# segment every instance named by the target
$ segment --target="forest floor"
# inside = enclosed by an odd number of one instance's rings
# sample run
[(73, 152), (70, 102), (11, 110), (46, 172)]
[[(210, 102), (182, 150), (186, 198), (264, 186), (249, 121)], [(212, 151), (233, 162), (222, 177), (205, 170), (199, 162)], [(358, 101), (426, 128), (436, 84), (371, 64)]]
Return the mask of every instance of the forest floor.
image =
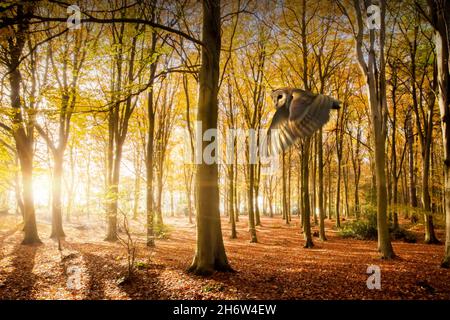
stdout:
[[(207, 278), (192, 275), (186, 272), (195, 251), (195, 226), (188, 223), (186, 218), (167, 218), (165, 222), (168, 226), (165, 238), (156, 240), (156, 247), (149, 250), (144, 246), (145, 236), (144, 231), (132, 234), (137, 241), (137, 269), (131, 281), (121, 283), (127, 264), (126, 249), (119, 243), (103, 242), (104, 226), (100, 225), (93, 226), (79, 223), (66, 223), (66, 240), (61, 241), (63, 250), (59, 252), (57, 242), (49, 239), (50, 224), (41, 221), (38, 226), (43, 245), (21, 246), (22, 235), (20, 221), (16, 216), (0, 216), (0, 299), (450, 299), (450, 270), (438, 267), (444, 251), (443, 245), (424, 245), (419, 226), (417, 243), (394, 242), (393, 246), (398, 258), (388, 261), (381, 260), (376, 249), (376, 242), (341, 238), (333, 228), (333, 221), (326, 220), (328, 241), (322, 242), (315, 238), (315, 248), (303, 249), (303, 237), (299, 231), (299, 222), (296, 216), (290, 225), (286, 225), (279, 217), (262, 219), (262, 226), (257, 227), (258, 243), (250, 243), (246, 220), (243, 216), (237, 224), (238, 239), (229, 239), (230, 227), (225, 217), (222, 222), (227, 256), (236, 273), (217, 273)], [(366, 272), (369, 265), (378, 265), (381, 269), (381, 290), (368, 289), (366, 283), (368, 276)], [(80, 288), (68, 289), (67, 283), (75, 266), (80, 274)], [(138, 222), (132, 221), (132, 228), (139, 226)], [(443, 239), (442, 231), (438, 229), (438, 236)]]

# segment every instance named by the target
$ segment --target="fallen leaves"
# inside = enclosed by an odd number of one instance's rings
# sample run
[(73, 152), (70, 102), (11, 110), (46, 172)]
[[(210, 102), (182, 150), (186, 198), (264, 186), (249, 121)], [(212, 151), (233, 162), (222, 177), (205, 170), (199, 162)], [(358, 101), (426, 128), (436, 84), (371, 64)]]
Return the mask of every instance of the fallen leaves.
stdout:
[[(45, 233), (49, 233), (49, 225), (38, 225), (45, 244), (38, 246), (20, 246), (21, 231), (2, 227), (0, 231), (0, 299), (7, 299), (450, 299), (450, 271), (438, 267), (444, 247), (419, 243), (413, 244), (394, 242), (394, 248), (400, 258), (389, 261), (379, 260), (375, 242), (340, 238), (329, 223), (327, 234), (329, 241), (321, 242), (316, 238), (314, 249), (303, 249), (303, 237), (299, 232), (298, 220), (286, 226), (279, 218), (262, 218), (263, 227), (258, 227), (258, 243), (250, 245), (245, 218), (241, 217), (238, 227), (238, 239), (228, 239), (229, 225), (225, 218), (222, 223), (226, 249), (229, 260), (236, 273), (217, 273), (207, 278), (199, 277), (186, 273), (195, 249), (195, 229), (182, 218), (168, 218), (166, 222), (171, 225), (167, 238), (156, 241), (156, 248), (149, 250), (145, 245), (145, 233), (137, 232), (140, 226), (137, 221), (134, 226), (138, 240), (138, 247), (135, 273), (129, 281), (122, 281), (126, 267), (126, 252), (119, 244), (102, 241), (102, 228), (91, 230), (84, 223), (82, 228), (66, 226), (67, 239), (62, 241), (63, 251), (59, 252), (56, 243), (46, 237)], [(382, 290), (368, 290), (366, 268), (372, 264), (380, 265)], [(67, 288), (68, 266), (76, 266), (81, 272), (81, 287), (76, 290)]]

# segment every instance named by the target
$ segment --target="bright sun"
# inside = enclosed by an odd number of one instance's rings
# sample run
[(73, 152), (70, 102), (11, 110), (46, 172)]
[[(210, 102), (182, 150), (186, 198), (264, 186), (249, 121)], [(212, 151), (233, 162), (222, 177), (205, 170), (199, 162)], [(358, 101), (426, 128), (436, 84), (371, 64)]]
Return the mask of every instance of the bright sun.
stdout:
[(51, 190), (51, 186), (47, 175), (39, 175), (34, 178), (33, 184), (33, 188), (35, 204), (38, 206), (43, 206), (48, 204)]

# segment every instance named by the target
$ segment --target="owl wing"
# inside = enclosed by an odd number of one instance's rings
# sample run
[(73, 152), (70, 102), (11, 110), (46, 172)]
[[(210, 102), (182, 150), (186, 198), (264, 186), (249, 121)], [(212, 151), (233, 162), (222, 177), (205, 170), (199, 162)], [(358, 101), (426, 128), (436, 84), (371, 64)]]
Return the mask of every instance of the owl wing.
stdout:
[(296, 134), (292, 130), (289, 124), (289, 118), (290, 114), (288, 109), (283, 107), (278, 109), (275, 113), (272, 119), (267, 135), (267, 141), (268, 155), (277, 154), (281, 151), (288, 149), (288, 147), (292, 145), (296, 139)]
[(302, 138), (310, 136), (328, 122), (331, 108), (338, 109), (339, 107), (339, 102), (333, 98), (320, 94), (316, 95), (302, 90), (294, 90), (292, 94), (293, 98), (289, 110), (289, 126), (297, 138)]
[(267, 146), (269, 154), (276, 154), (287, 149), (299, 138), (309, 137), (310, 136), (328, 122), (330, 109), (339, 109), (339, 101), (324, 95), (316, 95), (306, 91), (295, 89), (292, 94), (292, 100), (290, 104), (289, 110), (285, 108), (279, 108), (275, 113), (271, 123), (267, 137)]

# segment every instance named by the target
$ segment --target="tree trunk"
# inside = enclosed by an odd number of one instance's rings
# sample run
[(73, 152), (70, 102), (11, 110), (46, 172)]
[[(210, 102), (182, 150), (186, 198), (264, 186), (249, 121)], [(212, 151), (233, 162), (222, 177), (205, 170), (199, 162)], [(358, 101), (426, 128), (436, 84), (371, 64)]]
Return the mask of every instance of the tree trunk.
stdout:
[(303, 231), (305, 238), (305, 248), (311, 248), (314, 246), (311, 233), (310, 216), (310, 210), (309, 187), (309, 153), (311, 138), (306, 138), (302, 143), (302, 189), (303, 208), (302, 212), (303, 220)]
[(133, 213), (133, 219), (135, 220), (138, 218), (140, 197), (141, 192), (140, 187), (141, 189), (141, 172), (140, 157), (139, 159), (140, 153), (140, 148), (138, 148), (136, 157), (137, 157), (135, 165), (135, 171), (136, 169), (135, 178), (134, 192)]
[(228, 202), (228, 206), (230, 219), (231, 227), (231, 238), (233, 239), (237, 238), (236, 227), (236, 223), (234, 215), (235, 215), (234, 204), (234, 169), (233, 164), (230, 164), (228, 170), (229, 193)]
[[(19, 68), (22, 53), (26, 38), (25, 36), (29, 27), (27, 13), (32, 13), (32, 5), (26, 8), (22, 5), (17, 6), (17, 17), (15, 17), (18, 25), (18, 31), (12, 36), (7, 38), (10, 42), (9, 57), (2, 60), (9, 60), (7, 64), (9, 77), (11, 106), (13, 110), (11, 113), (13, 129), (12, 134), (16, 145), (17, 155), (19, 159), (22, 178), (23, 206), (24, 224), (24, 239), (21, 244), (28, 244), (41, 243), (38, 235), (36, 223), (33, 193), (33, 172), (34, 140), (34, 126), (33, 121), (29, 121), (23, 117), (21, 95), (21, 74)], [(28, 116), (33, 117), (33, 115)]]
[(324, 207), (324, 195), (323, 164), (323, 133), (321, 128), (318, 132), (316, 141), (317, 145), (318, 167), (318, 198), (319, 220), (319, 239), (322, 241), (326, 241), (325, 227), (324, 218), (325, 220)]
[(328, 203), (328, 219), (331, 219), (332, 205), (332, 192), (331, 187), (332, 183), (331, 178), (331, 163), (329, 163), (328, 168), (328, 197), (327, 195)]
[[(14, 174), (14, 186), (16, 202), (16, 214), (20, 214), (24, 219), (24, 206), (22, 198), (20, 179), (18, 172), (15, 169)], [(15, 157), (15, 166), (18, 167), (19, 163), (19, 161), (17, 155)]]
[(91, 166), (91, 150), (89, 150), (88, 153), (87, 165), (86, 172), (87, 179), (86, 188), (86, 209), (87, 217), (89, 220), (90, 216), (90, 214), (91, 206), (90, 208), (91, 198), (91, 172), (90, 168)]
[(313, 189), (311, 202), (312, 204), (312, 209), (314, 225), (317, 226), (319, 222), (318, 221), (317, 211), (316, 207), (317, 201), (316, 182), (317, 170), (317, 134), (315, 134), (312, 141), (314, 150), (312, 156), (312, 165), (313, 167), (311, 180), (312, 184), (312, 189)]
[(160, 230), (163, 225), (164, 225), (162, 211), (162, 203), (163, 183), (163, 170), (164, 160), (160, 158), (159, 170), (157, 173), (157, 179), (158, 183), (157, 196), (156, 221), (157, 227), (158, 225)]
[(336, 198), (335, 209), (336, 223), (336, 227), (339, 228), (341, 227), (340, 220), (340, 195), (341, 175), (341, 162), (340, 157), (338, 154), (337, 169), (337, 173), (336, 192)]
[(71, 146), (69, 156), (70, 154), (69, 160), (70, 158), (70, 180), (67, 195), (67, 202), (66, 217), (67, 221), (70, 221), (74, 202), (75, 181), (75, 160), (73, 154), (73, 150), (75, 149)]
[(393, 201), (394, 205), (393, 218), (393, 227), (394, 229), (398, 229), (399, 228), (398, 213), (398, 177), (393, 177)]
[(256, 164), (255, 167), (256, 171), (255, 184), (254, 188), (255, 188), (254, 192), (255, 192), (254, 198), (255, 204), (255, 225), (257, 226), (261, 226), (260, 213), (259, 205), (258, 200), (259, 195), (260, 171), (260, 164)]
[(114, 241), (118, 240), (117, 233), (117, 221), (118, 201), (120, 166), (121, 159), (122, 155), (122, 144), (117, 144), (113, 162), (113, 166), (112, 177), (109, 185), (108, 192), (108, 197), (107, 220), (108, 221), (107, 228), (107, 233), (105, 241)]
[(361, 5), (360, 1), (354, 0), (354, 7), (358, 24), (358, 31), (356, 37), (356, 47), (358, 63), (362, 74), (366, 80), (371, 119), (371, 125), (374, 142), (375, 164), (375, 170), (377, 206), (378, 248), (383, 259), (392, 259), (395, 255), (391, 243), (387, 220), (387, 195), (386, 182), (385, 159), (385, 150), (387, 126), (386, 76), (385, 71), (384, 47), (385, 43), (385, 30), (386, 0), (380, 0), (380, 27), (377, 33), (378, 37), (377, 46), (377, 50), (374, 49), (376, 37), (375, 30), (369, 29), (369, 44), (367, 62), (363, 52), (364, 26)]
[[(155, 120), (155, 113), (153, 105), (153, 87), (151, 86), (148, 93), (147, 109), (148, 123), (149, 127), (148, 131), (146, 151), (146, 170), (147, 174), (146, 179), (146, 216), (147, 220), (146, 227), (147, 235), (146, 244), (149, 248), (155, 246), (154, 235), (154, 225), (153, 221), (154, 217), (153, 198), (153, 171), (154, 149), (154, 142)], [(156, 65), (154, 62), (151, 67), (150, 76), (151, 82), (153, 82), (155, 71), (156, 73)], [(155, 43), (156, 39), (156, 35), (154, 32), (152, 35), (153, 43)]]
[(238, 192), (238, 166), (237, 155), (238, 154), (234, 155), (234, 166), (235, 170), (233, 171), (235, 172), (234, 177), (234, 188), (235, 210), (234, 209), (235, 221), (238, 222), (239, 222), (240, 207), (240, 195)]
[[(432, 119), (433, 113), (430, 109), (429, 114), (430, 119), (425, 120), (428, 122), (427, 127), (427, 131), (425, 135), (425, 140), (423, 143), (422, 176), (422, 198), (423, 208), (425, 212), (424, 214), (425, 236), (425, 243), (430, 244), (440, 243), (435, 234), (432, 213), (430, 192), (429, 188), (430, 170), (430, 157), (432, 137), (432, 132), (433, 124)], [(433, 108), (434, 104), (434, 98), (433, 101), (431, 108)]]
[(250, 242), (255, 243), (257, 242), (256, 232), (255, 225), (255, 221), (254, 196), (254, 175), (255, 171), (254, 164), (250, 164), (248, 165), (249, 175), (248, 196), (248, 220), (249, 230), (251, 238)]
[[(413, 209), (418, 207), (417, 191), (416, 186), (415, 168), (414, 155), (414, 137), (412, 125), (412, 118), (411, 111), (408, 111), (407, 115), (405, 131), (407, 136), (408, 156), (408, 166), (409, 188), (409, 193), (410, 205)], [(417, 222), (417, 217), (414, 211), (410, 216), (412, 224), (413, 223)]]
[[(196, 174), (197, 200), (197, 246), (195, 256), (189, 270), (196, 274), (210, 274), (214, 271), (232, 271), (227, 259), (223, 242), (219, 206), (218, 169), (217, 163), (207, 164), (203, 161), (198, 166)], [(203, 8), (202, 47), (202, 62), (199, 74), (199, 93), (197, 118), (202, 124), (202, 136), (197, 138), (202, 140), (202, 152), (207, 145), (202, 138), (205, 130), (212, 129), (217, 129), (218, 107), (218, 85), (221, 41), (220, 20), (220, 0), (205, 0), (201, 3)]]
[(33, 172), (32, 157), (27, 155), (31, 155), (30, 151), (32, 148), (30, 145), (28, 150), (22, 150), (20, 146), (18, 149), (19, 158), (21, 165), (23, 191), (24, 217), (24, 238), (21, 244), (27, 244), (42, 243), (38, 235), (35, 214), (33, 192), (32, 176)]
[(286, 172), (286, 165), (285, 154), (283, 151), (282, 158), (282, 215), (283, 219), (285, 219), (286, 224), (289, 224), (288, 212), (287, 195), (287, 191)]
[(192, 202), (191, 198), (192, 192), (192, 176), (191, 172), (187, 173), (189, 174), (187, 186), (187, 193), (188, 211), (188, 220), (191, 225), (193, 222), (192, 218), (193, 216)]
[(63, 230), (62, 219), (61, 189), (62, 180), (63, 164), (63, 150), (56, 150), (54, 153), (54, 163), (52, 185), (52, 225), (51, 238), (58, 238), (65, 237), (65, 234)]
[(386, 174), (384, 168), (385, 159), (384, 141), (379, 141), (384, 138), (376, 135), (375, 154), (375, 161), (377, 193), (377, 208), (378, 242), (378, 246), (383, 258), (389, 259), (395, 256), (393, 250), (390, 240), (390, 236), (387, 221), (387, 199), (386, 178)]
[(435, 234), (433, 220), (431, 213), (431, 199), (429, 191), (429, 152), (426, 152), (425, 158), (423, 162), (422, 188), (422, 196), (423, 208), (425, 212), (424, 214), (425, 236), (425, 243), (430, 244), (440, 243)]
[(440, 112), (444, 154), (444, 185), (445, 203), (446, 225), (446, 234), (445, 251), (443, 260), (441, 266), (446, 268), (450, 268), (450, 30), (447, 28), (450, 23), (449, 5), (448, 2), (434, 0), (428, 0), (428, 4), (430, 8), (430, 12), (432, 16), (431, 20), (435, 29), (435, 36), (437, 59), (437, 66), (438, 86), (439, 92), (438, 97), (438, 101)]

